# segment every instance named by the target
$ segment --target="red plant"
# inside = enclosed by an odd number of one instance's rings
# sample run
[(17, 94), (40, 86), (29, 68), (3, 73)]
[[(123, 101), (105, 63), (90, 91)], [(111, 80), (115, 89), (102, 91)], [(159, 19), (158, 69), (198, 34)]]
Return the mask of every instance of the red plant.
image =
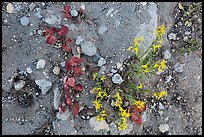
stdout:
[(68, 85), (72, 87), (76, 86), (75, 85), (75, 78), (73, 76), (72, 78), (68, 78), (67, 82), (65, 83)]
[(59, 106), (59, 112), (61, 113), (65, 112), (65, 109), (62, 105), (61, 103)]
[(57, 34), (60, 36), (65, 36), (67, 33), (69, 31), (67, 26), (64, 26), (59, 29)]
[(80, 67), (74, 67), (73, 70), (74, 76), (79, 75), (83, 74), (82, 73)]
[(69, 45), (71, 42), (72, 41), (71, 38), (67, 38), (69, 39), (66, 39), (65, 43), (62, 47), (65, 51), (70, 52), (71, 50), (71, 48), (69, 48)]
[(69, 12), (70, 12), (70, 8), (71, 9), (69, 5), (65, 5), (64, 8), (64, 16), (69, 19), (69, 18), (73, 18), (72, 17)]
[(72, 109), (71, 109), (74, 116), (77, 116), (79, 112), (79, 103), (74, 103)]
[(133, 113), (131, 113), (131, 117), (132, 121), (140, 125), (142, 124), (142, 121), (141, 114), (140, 114), (137, 112)]
[(47, 37), (46, 42), (48, 44), (53, 45), (56, 41), (56, 37), (52, 35), (51, 35)]
[(66, 98), (65, 101), (66, 99), (66, 103), (68, 106), (72, 106), (73, 105), (72, 100), (71, 98)]
[(65, 66), (67, 70), (71, 70), (72, 68), (73, 67), (74, 67), (81, 63), (83, 60), (82, 58), (74, 57), (72, 55), (71, 59), (66, 62)]
[(74, 90), (81, 91), (83, 90), (83, 86), (81, 84), (77, 84), (76, 86), (75, 84)]

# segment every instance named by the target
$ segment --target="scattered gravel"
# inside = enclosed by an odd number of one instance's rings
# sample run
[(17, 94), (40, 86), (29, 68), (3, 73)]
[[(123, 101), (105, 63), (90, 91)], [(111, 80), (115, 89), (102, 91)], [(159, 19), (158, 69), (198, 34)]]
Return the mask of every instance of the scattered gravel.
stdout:
[(70, 115), (70, 113), (67, 109), (66, 111), (62, 113), (58, 112), (56, 116), (57, 118), (57, 119), (65, 121), (66, 119), (67, 121)]
[(102, 35), (103, 34), (108, 30), (105, 25), (102, 25), (99, 27), (98, 34)]
[(171, 58), (171, 54), (170, 50), (165, 50), (163, 53), (163, 58), (167, 60)]
[(174, 66), (174, 70), (177, 72), (181, 72), (179, 73), (183, 72), (183, 65), (179, 63), (176, 63)]
[(57, 111), (58, 109), (58, 107), (60, 103), (60, 94), (61, 96), (59, 88), (57, 87), (53, 90), (54, 94), (54, 107)]
[(76, 45), (77, 45), (81, 44), (84, 40), (82, 36), (77, 36), (76, 41)]

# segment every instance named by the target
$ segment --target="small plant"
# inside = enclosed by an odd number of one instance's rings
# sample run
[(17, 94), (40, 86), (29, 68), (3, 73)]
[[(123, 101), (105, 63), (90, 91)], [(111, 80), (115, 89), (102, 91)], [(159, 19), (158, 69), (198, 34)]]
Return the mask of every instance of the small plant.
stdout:
[[(158, 92), (153, 92), (145, 87), (143, 82), (143, 78), (149, 77), (155, 75), (156, 73), (160, 73), (166, 68), (167, 68), (165, 60), (154, 60), (159, 50), (162, 46), (162, 40), (163, 42), (162, 36), (165, 32), (165, 26), (161, 24), (154, 33), (156, 34), (156, 37), (151, 44), (147, 51), (143, 53), (140, 49), (140, 42), (144, 40), (143, 37), (138, 38), (134, 38), (133, 45), (127, 48), (135, 53), (132, 59), (129, 63), (131, 63), (126, 73), (128, 74), (123, 77), (127, 77), (123, 84), (114, 89), (112, 96), (106, 93), (107, 88), (103, 86), (103, 82), (107, 79), (104, 75), (99, 77), (97, 73), (94, 73), (92, 79), (96, 81), (96, 85), (92, 88), (91, 92), (96, 94), (95, 99), (93, 103), (98, 114), (96, 118), (98, 121), (105, 120), (107, 115), (105, 109), (103, 105), (102, 100), (107, 99), (107, 97), (112, 98), (112, 102), (114, 102), (114, 109), (118, 115), (119, 121), (117, 124), (119, 130), (123, 130), (127, 128), (127, 118), (131, 118), (132, 121), (140, 125), (142, 124), (142, 119), (141, 114), (146, 110), (147, 102), (148, 95), (149, 95), (157, 100), (164, 98), (168, 94), (164, 91)], [(124, 104), (128, 102), (129, 105), (125, 106)]]

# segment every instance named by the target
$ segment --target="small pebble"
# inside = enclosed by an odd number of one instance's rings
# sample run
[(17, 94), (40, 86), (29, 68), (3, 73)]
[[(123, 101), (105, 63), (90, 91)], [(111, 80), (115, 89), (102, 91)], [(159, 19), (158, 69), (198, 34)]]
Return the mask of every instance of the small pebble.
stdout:
[(60, 71), (60, 68), (57, 66), (56, 65), (53, 69), (53, 73), (56, 75), (59, 75)]
[(21, 25), (26, 26), (29, 24), (29, 20), (28, 17), (24, 16), (20, 18), (20, 21)]
[(13, 13), (14, 11), (13, 5), (10, 3), (8, 3), (6, 7), (7, 14), (8, 13)]
[(37, 69), (44, 68), (45, 64), (45, 60), (44, 59), (40, 59), (37, 63)]
[(164, 133), (169, 130), (169, 126), (165, 123), (166, 124), (160, 124), (159, 126), (159, 130), (163, 133)]
[(32, 70), (29, 66), (27, 69), (26, 67), (26, 72), (30, 74), (31, 72), (32, 74)]

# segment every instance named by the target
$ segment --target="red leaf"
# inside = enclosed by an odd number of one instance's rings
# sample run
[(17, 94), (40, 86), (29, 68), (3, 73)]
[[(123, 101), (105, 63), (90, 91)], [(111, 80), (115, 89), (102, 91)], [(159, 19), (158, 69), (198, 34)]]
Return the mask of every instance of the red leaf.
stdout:
[(69, 19), (69, 18), (73, 18), (72, 17), (69, 12), (71, 8), (70, 7), (69, 5), (65, 5), (64, 8), (64, 16)]
[(75, 66), (83, 61), (83, 59), (82, 58), (74, 57), (72, 55), (71, 59), (66, 62), (65, 66), (67, 70), (71, 70), (73, 65), (74, 66)]
[(78, 64), (82, 62), (83, 60), (84, 59), (80, 58), (72, 56), (70, 60), (74, 60), (72, 61)]
[(68, 38), (65, 42), (65, 43), (62, 47), (65, 51), (70, 52), (71, 50), (71, 48), (69, 48), (69, 45), (71, 42), (72, 41), (71, 38)]
[(72, 108), (72, 112), (74, 116), (77, 116), (79, 112), (79, 104), (78, 103), (74, 103), (73, 107)]
[(61, 113), (65, 112), (65, 109), (62, 105), (61, 103), (59, 106), (59, 112)]
[(81, 91), (83, 90), (83, 86), (81, 84), (77, 84), (74, 88), (74, 90)]
[(66, 26), (61, 27), (58, 31), (58, 35), (61, 36), (65, 36), (66, 35), (68, 31), (68, 27)]
[(65, 98), (69, 98), (69, 97), (71, 93), (70, 91), (66, 90), (65, 93)]
[(71, 48), (67, 47), (69, 46), (65, 44), (61, 47), (67, 52), (70, 52), (71, 50)]
[(66, 83), (67, 84), (72, 87), (74, 87), (75, 83), (75, 78), (73, 76), (72, 78), (68, 78), (68, 79)]
[(64, 8), (64, 12), (67, 12), (71, 10), (69, 9), (71, 9), (69, 5), (65, 5)]
[(142, 119), (140, 114), (138, 113), (131, 113), (131, 117), (132, 121), (140, 125), (142, 124)]
[(72, 65), (73, 63), (73, 61), (69, 60), (65, 63), (65, 67), (67, 70), (71, 70)]
[(72, 100), (71, 98), (66, 98), (66, 104), (70, 106), (72, 106), (73, 105)]
[(74, 67), (73, 69), (74, 75), (81, 75), (82, 73), (80, 67)]
[(56, 39), (56, 37), (51, 35), (47, 37), (49, 38), (46, 39), (46, 43), (52, 45), (55, 43)]
[(68, 18), (69, 19), (73, 17), (69, 14), (71, 13), (65, 12), (64, 14), (65, 18)]
[(47, 33), (49, 35), (53, 35), (53, 29), (51, 28), (52, 29), (48, 28), (45, 28), (45, 33)]

